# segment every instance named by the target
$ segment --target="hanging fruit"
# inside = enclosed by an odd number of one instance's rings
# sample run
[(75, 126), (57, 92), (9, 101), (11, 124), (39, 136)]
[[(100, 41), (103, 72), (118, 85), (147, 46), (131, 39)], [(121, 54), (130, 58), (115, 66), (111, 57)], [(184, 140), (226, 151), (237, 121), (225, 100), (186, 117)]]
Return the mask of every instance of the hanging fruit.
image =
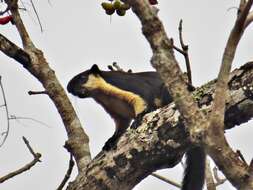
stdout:
[(111, 3), (107, 2), (102, 2), (101, 5), (105, 11), (107, 15), (111, 15), (116, 11), (119, 16), (123, 16), (125, 15), (127, 10), (130, 9), (130, 5), (127, 4), (122, 2), (119, 0), (109, 0), (110, 2)]
[(158, 1), (156, 0), (149, 0), (149, 3), (152, 5), (158, 4)]
[(0, 18), (0, 24), (3, 25), (7, 24), (8, 22), (12, 22), (13, 20), (13, 19), (12, 15), (10, 15)]
[(119, 16), (124, 16), (126, 14), (126, 10), (121, 9), (117, 9), (116, 12)]
[[(127, 10), (130, 9), (130, 5), (125, 3), (120, 0), (107, 0), (111, 2), (110, 3), (108, 2), (102, 2), (101, 5), (105, 11), (107, 15), (112, 15), (116, 10), (116, 12), (119, 16), (123, 16), (125, 15)], [(158, 4), (158, 1), (156, 0), (149, 0), (149, 3), (152, 5)]]
[(119, 9), (122, 5), (121, 1), (119, 0), (115, 0), (113, 4), (113, 6), (115, 9), (115, 10)]
[(102, 2), (101, 5), (105, 11), (107, 15), (112, 15), (115, 11), (115, 9), (112, 3), (104, 2)]

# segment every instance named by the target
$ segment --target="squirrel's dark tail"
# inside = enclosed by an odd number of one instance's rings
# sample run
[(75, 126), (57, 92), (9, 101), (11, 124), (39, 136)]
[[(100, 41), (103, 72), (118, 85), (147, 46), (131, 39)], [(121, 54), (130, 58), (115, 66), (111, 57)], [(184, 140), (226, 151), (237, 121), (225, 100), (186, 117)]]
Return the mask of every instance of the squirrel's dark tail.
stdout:
[(191, 149), (186, 153), (186, 167), (184, 173), (183, 183), (182, 186), (182, 190), (202, 190), (204, 184), (205, 178), (205, 160), (206, 156), (203, 148), (199, 147), (195, 147)]

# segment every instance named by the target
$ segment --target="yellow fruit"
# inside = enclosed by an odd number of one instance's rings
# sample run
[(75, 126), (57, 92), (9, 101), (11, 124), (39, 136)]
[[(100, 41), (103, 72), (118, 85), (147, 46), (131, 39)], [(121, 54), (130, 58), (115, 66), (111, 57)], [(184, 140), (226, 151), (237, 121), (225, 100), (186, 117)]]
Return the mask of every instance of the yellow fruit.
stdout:
[(125, 3), (123, 5), (122, 3), (120, 9), (125, 10), (126, 10), (130, 9), (130, 5)]
[(112, 3), (102, 2), (101, 5), (103, 8), (103, 9), (107, 11), (108, 10), (115, 10)]
[(116, 11), (119, 16), (124, 16), (126, 14), (126, 10), (117, 9)]
[(116, 10), (120, 8), (122, 4), (121, 4), (120, 0), (115, 0), (115, 3), (114, 1), (113, 6)]

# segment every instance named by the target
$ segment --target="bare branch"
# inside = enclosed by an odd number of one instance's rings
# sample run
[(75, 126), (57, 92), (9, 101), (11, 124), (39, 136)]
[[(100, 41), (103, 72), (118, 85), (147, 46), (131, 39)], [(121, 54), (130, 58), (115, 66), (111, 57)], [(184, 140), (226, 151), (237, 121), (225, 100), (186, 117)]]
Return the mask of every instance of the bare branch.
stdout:
[(35, 13), (40, 26), (41, 32), (43, 32), (43, 30), (41, 22), (37, 11), (35, 6), (33, 2), (33, 0), (30, 0), (31, 3), (34, 11)]
[(178, 183), (173, 181), (158, 174), (154, 173), (153, 173), (150, 175), (161, 180), (167, 183), (176, 187), (181, 188), (181, 185)]
[(116, 63), (118, 62), (113, 62), (112, 66), (113, 64), (113, 68), (114, 66), (116, 70), (119, 71), (125, 71)]
[(64, 177), (64, 178), (61, 183), (57, 189), (58, 190), (62, 190), (66, 183), (69, 179), (70, 178), (75, 162), (74, 164), (73, 156), (70, 154), (69, 166), (67, 171)]
[(0, 50), (6, 55), (20, 63), (26, 68), (30, 68), (31, 66), (30, 58), (29, 54), (12, 42), (4, 36), (1, 33), (0, 35)]
[(6, 131), (3, 133), (1, 134), (4, 135), (4, 138), (0, 145), (0, 147), (2, 147), (6, 140), (8, 136), (10, 128), (9, 118), (9, 114), (7, 102), (4, 89), (2, 82), (2, 78), (0, 75), (0, 85), (3, 97), (4, 103), (4, 105), (3, 105), (5, 108), (6, 115), (7, 127)]
[(48, 94), (48, 92), (46, 91), (28, 91), (28, 94), (31, 95), (45, 94), (49, 95)]
[(211, 121), (210, 126), (215, 126), (215, 131), (219, 131), (220, 134), (223, 133), (224, 115), (226, 96), (228, 79), (230, 70), (231, 70), (232, 62), (234, 58), (237, 46), (239, 42), (244, 31), (244, 24), (250, 9), (253, 2), (253, 0), (248, 0), (250, 1), (247, 1), (246, 5), (242, 5), (243, 9), (241, 13), (239, 14), (234, 26), (231, 32), (224, 51), (220, 71), (218, 77), (217, 85), (215, 94), (214, 99), (213, 107), (211, 117)]
[(8, 174), (7, 175), (0, 178), (0, 183), (2, 183), (7, 180), (28, 170), (32, 167), (38, 162), (40, 162), (40, 160), (41, 154), (39, 153), (35, 153), (30, 145), (28, 141), (24, 136), (23, 139), (27, 147), (32, 155), (33, 155), (34, 159), (32, 161), (21, 168), (15, 171)]
[(5, 0), (6, 4), (7, 3), (9, 10), (10, 10), (13, 17), (13, 20), (18, 31), (20, 35), (23, 45), (24, 49), (31, 48), (35, 48), (35, 47), (24, 25), (19, 13), (18, 8), (18, 1), (16, 0)]
[(9, 11), (9, 10), (8, 6), (4, 11), (0, 11), (0, 15), (3, 15)]
[(183, 20), (181, 19), (180, 21), (178, 31), (179, 29), (179, 35), (180, 43), (184, 53), (183, 55), (184, 55), (186, 65), (187, 71), (188, 81), (189, 85), (193, 86), (192, 85), (192, 80), (191, 69), (189, 57), (188, 50), (188, 48), (189, 50), (188, 45), (185, 45), (183, 40), (182, 29), (182, 24)]
[[(231, 68), (232, 62), (234, 58), (237, 46), (243, 34), (244, 30), (244, 24), (252, 4), (253, 0), (249, 0), (243, 7), (242, 13), (240, 12), (233, 28), (228, 39), (223, 56), (221, 66), (215, 91), (214, 99), (212, 107), (212, 111), (210, 117), (210, 124), (207, 129), (209, 138), (205, 138), (205, 143), (208, 153), (212, 158), (215, 162), (217, 166), (221, 167), (223, 172), (227, 178), (236, 188), (240, 188), (242, 184), (240, 179), (245, 178), (250, 175), (248, 169), (248, 165), (240, 159), (238, 155), (230, 148), (228, 143), (224, 135), (224, 117), (228, 88), (229, 75)], [(244, 184), (246, 188), (252, 188), (253, 184), (248, 179), (247, 184)], [(219, 151), (222, 149), (224, 151)]]

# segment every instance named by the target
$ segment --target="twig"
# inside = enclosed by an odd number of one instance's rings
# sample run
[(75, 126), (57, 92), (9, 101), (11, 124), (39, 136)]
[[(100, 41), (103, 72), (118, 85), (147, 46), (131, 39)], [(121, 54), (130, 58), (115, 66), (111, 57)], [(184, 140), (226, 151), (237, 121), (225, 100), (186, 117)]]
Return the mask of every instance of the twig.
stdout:
[[(111, 71), (116, 71), (125, 72), (127, 71), (125, 71), (119, 66), (117, 62), (113, 62), (113, 64), (112, 65), (108, 65), (108, 69)], [(130, 68), (127, 72), (130, 73), (132, 73), (132, 71)]]
[(176, 187), (181, 188), (181, 185), (173, 181), (158, 174), (154, 173), (152, 173), (151, 176), (155, 177), (167, 183)]
[(31, 95), (45, 94), (49, 94), (48, 93), (47, 91), (28, 91), (28, 94)]
[(29, 141), (23, 136), (22, 138), (23, 140), (30, 152), (34, 157), (35, 159), (37, 157), (35, 152), (33, 150), (29, 143)]
[(67, 172), (64, 177), (64, 178), (61, 183), (57, 189), (58, 190), (62, 190), (66, 183), (69, 179), (70, 178), (75, 162), (74, 164), (73, 156), (70, 154), (69, 166)]
[(209, 159), (206, 159), (206, 168), (205, 172), (206, 176), (206, 182), (207, 190), (216, 190), (215, 182), (214, 181), (211, 170), (210, 166), (210, 162)]
[(108, 65), (108, 69), (111, 71), (114, 71), (114, 68), (110, 65)]
[(7, 102), (4, 89), (1, 78), (1, 75), (0, 78), (0, 84), (3, 97), (4, 102), (3, 106), (4, 105), (6, 112), (7, 128), (4, 134), (5, 134), (4, 138), (0, 145), (1, 148), (2, 146), (5, 142), (8, 136), (10, 128), (9, 116), (8, 105), (7, 107)]
[(181, 19), (179, 23), (179, 28), (178, 26), (179, 33), (179, 37), (181, 46), (184, 53), (183, 53), (185, 60), (187, 70), (188, 80), (189, 85), (193, 86), (192, 85), (192, 79), (191, 70), (189, 57), (188, 50), (188, 48), (189, 50), (188, 45), (185, 45), (183, 40), (182, 31), (182, 24), (183, 20)]
[(40, 26), (41, 32), (43, 32), (43, 30), (41, 22), (37, 11), (35, 6), (33, 2), (33, 0), (30, 0), (32, 6), (35, 13)]
[(43, 122), (33, 118), (29, 117), (23, 117), (12, 115), (10, 115), (9, 120), (30, 120), (45, 126), (49, 128), (52, 127), (47, 124)]
[(23, 138), (23, 139), (27, 147), (32, 155), (33, 155), (34, 159), (32, 161), (21, 168), (15, 171), (8, 174), (7, 175), (0, 178), (0, 183), (2, 183), (7, 180), (28, 170), (32, 167), (38, 162), (40, 162), (40, 160), (39, 160), (41, 156), (41, 154), (39, 153), (35, 153), (31, 147), (28, 140), (24, 137)]
[(9, 11), (9, 10), (8, 6), (5, 10), (0, 12), (0, 15), (4, 15), (5, 13)]
[(124, 72), (124, 70), (116, 63), (118, 62), (113, 62), (112, 66), (113, 64), (113, 68), (114, 66), (117, 71), (121, 71)]

